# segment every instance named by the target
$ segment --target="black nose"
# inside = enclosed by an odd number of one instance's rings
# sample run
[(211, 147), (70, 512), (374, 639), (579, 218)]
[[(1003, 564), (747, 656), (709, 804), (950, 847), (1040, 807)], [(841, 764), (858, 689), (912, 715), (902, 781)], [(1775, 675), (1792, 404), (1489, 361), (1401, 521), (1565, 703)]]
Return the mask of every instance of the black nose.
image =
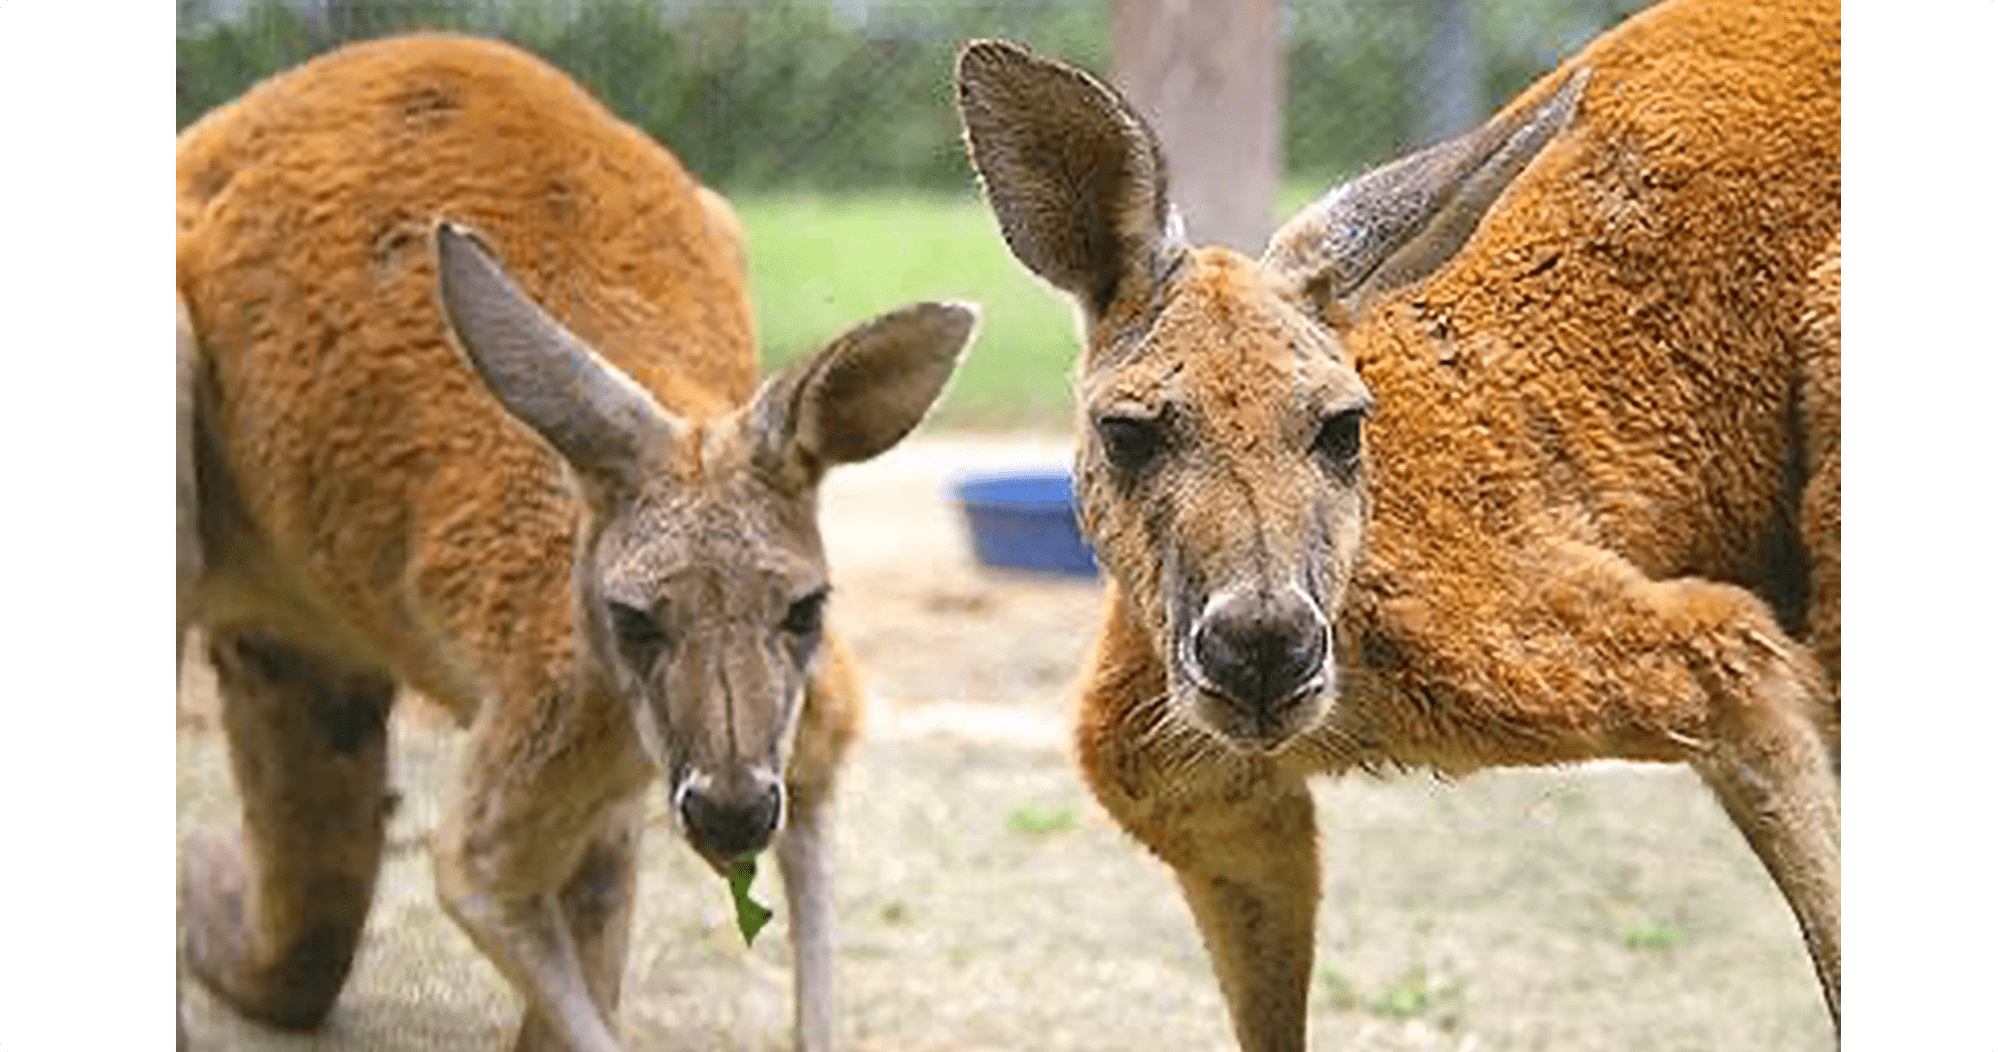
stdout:
[(1193, 654), (1205, 679), (1228, 698), (1243, 705), (1262, 708), (1293, 699), (1321, 674), (1326, 655), (1327, 630), (1322, 618), (1297, 595), (1286, 593), (1275, 595), (1244, 595), (1230, 598), (1208, 612), (1196, 629)]
[(731, 792), (715, 786), (703, 787), (689, 786), (683, 794), (680, 807), (688, 836), (698, 850), (712, 859), (729, 860), (759, 852), (769, 845), (781, 813), (781, 789), (775, 785), (749, 785)]

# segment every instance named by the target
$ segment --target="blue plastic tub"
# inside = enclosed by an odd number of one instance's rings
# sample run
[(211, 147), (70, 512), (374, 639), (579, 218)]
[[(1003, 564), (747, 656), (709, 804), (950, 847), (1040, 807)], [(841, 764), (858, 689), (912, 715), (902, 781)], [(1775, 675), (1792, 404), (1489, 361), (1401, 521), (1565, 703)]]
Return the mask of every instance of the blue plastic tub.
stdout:
[(1098, 575), (1093, 553), (1079, 530), (1073, 504), (1073, 483), (1067, 470), (1051, 470), (966, 476), (955, 483), (952, 496), (964, 510), (975, 556), (984, 566), (1062, 576), (1092, 578)]

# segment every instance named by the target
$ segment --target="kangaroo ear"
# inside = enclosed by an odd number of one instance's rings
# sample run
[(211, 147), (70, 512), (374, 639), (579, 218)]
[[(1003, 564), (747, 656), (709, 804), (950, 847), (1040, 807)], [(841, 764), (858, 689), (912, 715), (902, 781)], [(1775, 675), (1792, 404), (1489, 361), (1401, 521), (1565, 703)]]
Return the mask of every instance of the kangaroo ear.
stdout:
[(939, 398), (974, 332), (978, 308), (964, 303), (922, 303), (900, 308), (855, 327), (813, 356), (768, 380), (744, 415), (761, 461), (785, 475), (797, 471), (813, 483), (832, 465), (865, 461), (891, 448), (912, 431)]
[(1166, 164), (1154, 133), (1114, 89), (1080, 69), (1033, 55), (1026, 47), (1008, 42), (987, 40), (970, 42), (960, 53), (956, 73), (958, 102), (970, 159), (1009, 247), (1021, 264), (1078, 300), (1093, 318), (1122, 296), (1148, 290), (1183, 244), (1178, 221), (1168, 202)]
[(607, 362), (530, 300), (473, 234), (453, 224), (443, 222), (435, 232), (439, 299), (446, 324), (482, 381), (510, 415), (540, 436), (569, 463), (592, 500), (636, 490), (645, 454), (678, 436), (685, 427), (624, 373)]
[(1337, 188), (1295, 215), (1272, 238), (1261, 265), (1332, 316), (1351, 318), (1371, 299), (1430, 277), (1463, 247), (1493, 204), (1573, 117), (1589, 75), (1585, 69), (1570, 76), (1560, 89), (1538, 105), (1518, 107), (1479, 128), (1366, 173)]

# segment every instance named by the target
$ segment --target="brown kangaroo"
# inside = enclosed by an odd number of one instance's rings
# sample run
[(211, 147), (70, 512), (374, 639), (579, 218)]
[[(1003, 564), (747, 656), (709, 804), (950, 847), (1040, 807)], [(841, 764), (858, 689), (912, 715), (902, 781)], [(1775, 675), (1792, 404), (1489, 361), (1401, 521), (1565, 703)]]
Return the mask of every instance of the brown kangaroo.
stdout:
[(386, 721), (398, 684), (446, 704), (473, 736), (433, 848), (441, 904), (526, 1000), (515, 1048), (617, 1052), (613, 1026), (632, 907), (641, 792), (662, 778), (679, 830), (718, 872), (775, 842), (796, 962), (796, 1046), (826, 1050), (832, 1025), (829, 812), (836, 766), (856, 730), (862, 700), (847, 655), (826, 627), (830, 581), (816, 521), (816, 490), (827, 469), (882, 454), (915, 427), (941, 392), (975, 326), (971, 307), (922, 303), (875, 318), (759, 386), (742, 248), (732, 212), (644, 133), (617, 120), (556, 69), (498, 42), (421, 36), (348, 47), (267, 81), (189, 128), (177, 142), (180, 456), (180, 629), (205, 626), (244, 814), (239, 836), (197, 836), (184, 846), (182, 917), (188, 970), (237, 1010), (281, 1027), (312, 1028), (326, 1016), (347, 974), (379, 871), (387, 812)]
[(1277, 232), (1260, 260), (1183, 243), (1157, 138), (1119, 94), (1094, 76), (1005, 42), (975, 41), (960, 54), (957, 91), (970, 154), (1004, 238), (1022, 264), (1077, 300), (1084, 324), (1077, 473), (1080, 514), (1110, 577), (1106, 616), (1086, 679), (1076, 736), (1088, 783), (1115, 819), (1174, 870), (1209, 952), (1243, 1049), (1302, 1050), (1320, 874), (1307, 776), (1352, 769), (1427, 768), (1449, 773), (1607, 758), (1688, 763), (1709, 785), (1789, 901), (1814, 960), (1835, 1026), (1839, 1002), (1837, 239), (1840, 215), (1840, 18), (1834, 1), (1668, 0), (1599, 39), (1478, 129), (1334, 188)]

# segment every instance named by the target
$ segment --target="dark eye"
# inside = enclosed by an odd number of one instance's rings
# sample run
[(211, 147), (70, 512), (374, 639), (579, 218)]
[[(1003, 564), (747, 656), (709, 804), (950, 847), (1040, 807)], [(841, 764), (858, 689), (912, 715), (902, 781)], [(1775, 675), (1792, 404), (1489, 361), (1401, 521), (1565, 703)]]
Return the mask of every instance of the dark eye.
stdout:
[(822, 588), (790, 604), (781, 626), (784, 632), (801, 637), (817, 636), (822, 627), (824, 607), (829, 589)]
[(1361, 426), (1364, 410), (1350, 409), (1333, 414), (1323, 421), (1313, 443), (1313, 451), (1331, 466), (1345, 468), (1355, 462), (1360, 452)]
[(1165, 434), (1157, 419), (1123, 416), (1107, 416), (1097, 419), (1095, 426), (1109, 460), (1117, 468), (1127, 471), (1139, 471), (1156, 458), (1164, 447)]
[(656, 620), (646, 611), (618, 602), (609, 602), (608, 609), (613, 630), (619, 642), (638, 665), (647, 665), (668, 642), (668, 637)]

